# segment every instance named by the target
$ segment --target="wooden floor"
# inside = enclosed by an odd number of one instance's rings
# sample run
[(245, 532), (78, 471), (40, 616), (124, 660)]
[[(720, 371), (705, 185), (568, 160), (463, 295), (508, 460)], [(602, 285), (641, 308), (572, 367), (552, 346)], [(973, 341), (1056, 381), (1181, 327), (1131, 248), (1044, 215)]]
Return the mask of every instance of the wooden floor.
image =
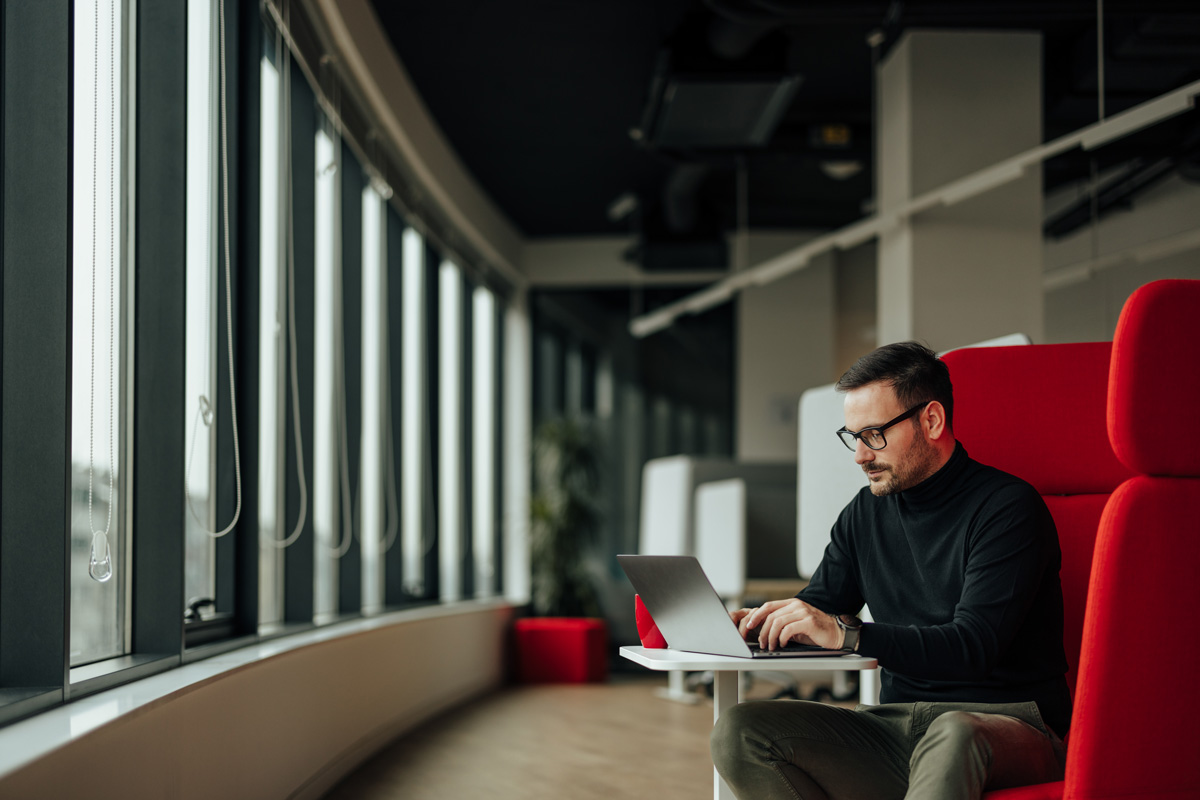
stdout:
[[(655, 697), (655, 689), (666, 687), (666, 676), (616, 675), (606, 684), (522, 686), (509, 687), (448, 715), (393, 743), (326, 795), (331, 800), (406, 800), (473, 798), (569, 798), (573, 800), (612, 800), (630, 798), (697, 800), (713, 796), (712, 766), (707, 745), (713, 714), (711, 699), (688, 705)], [(750, 688), (749, 696), (768, 696), (780, 687), (764, 682)]]

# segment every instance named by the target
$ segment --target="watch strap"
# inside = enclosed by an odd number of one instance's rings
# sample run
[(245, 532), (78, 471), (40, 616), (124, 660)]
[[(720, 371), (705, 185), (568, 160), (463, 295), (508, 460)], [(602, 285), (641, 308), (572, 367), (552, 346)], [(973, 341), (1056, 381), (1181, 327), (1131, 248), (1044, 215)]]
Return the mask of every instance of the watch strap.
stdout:
[(846, 616), (836, 614), (835, 619), (839, 627), (843, 632), (843, 641), (841, 649), (852, 652), (857, 651), (863, 622), (855, 617), (850, 617), (848, 622)]

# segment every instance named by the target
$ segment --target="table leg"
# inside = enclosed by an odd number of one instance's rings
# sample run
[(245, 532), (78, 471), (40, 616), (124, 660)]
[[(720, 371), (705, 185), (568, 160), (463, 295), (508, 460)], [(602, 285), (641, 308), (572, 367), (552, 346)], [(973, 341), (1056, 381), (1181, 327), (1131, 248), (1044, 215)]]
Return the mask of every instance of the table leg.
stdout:
[(666, 689), (660, 688), (655, 690), (655, 695), (662, 698), (687, 704), (697, 704), (701, 698), (693, 691), (688, 691), (686, 684), (687, 672), (680, 670), (670, 670), (668, 674), (668, 685)]
[[(741, 687), (738, 672), (734, 670), (714, 671), (714, 725), (724, 711), (741, 701)], [(714, 767), (714, 800), (736, 800), (732, 790), (727, 786)]]

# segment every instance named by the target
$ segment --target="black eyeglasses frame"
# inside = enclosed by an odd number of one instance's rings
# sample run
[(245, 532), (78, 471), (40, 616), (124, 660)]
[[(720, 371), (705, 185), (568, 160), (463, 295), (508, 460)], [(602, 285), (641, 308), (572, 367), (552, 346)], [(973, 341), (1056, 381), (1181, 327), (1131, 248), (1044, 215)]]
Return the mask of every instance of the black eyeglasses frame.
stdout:
[[(911, 408), (889, 421), (879, 426), (868, 427), (856, 432), (848, 429), (844, 426), (835, 432), (839, 439), (852, 453), (857, 447), (850, 442), (855, 440), (862, 441), (867, 448), (876, 451), (884, 449), (887, 445), (885, 430), (915, 415), (929, 405), (934, 400), (926, 400)], [(878, 447), (873, 447), (862, 437), (869, 432), (878, 433), (883, 440), (883, 444)], [(851, 441), (847, 441), (845, 434), (852, 437)]]

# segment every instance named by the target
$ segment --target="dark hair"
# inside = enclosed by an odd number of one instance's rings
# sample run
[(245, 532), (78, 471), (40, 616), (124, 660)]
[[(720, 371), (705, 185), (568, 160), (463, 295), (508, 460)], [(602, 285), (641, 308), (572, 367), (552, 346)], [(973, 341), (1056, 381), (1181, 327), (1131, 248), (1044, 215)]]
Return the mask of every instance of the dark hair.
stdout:
[(836, 390), (846, 392), (880, 381), (890, 384), (902, 407), (906, 410), (925, 401), (936, 400), (944, 406), (947, 427), (952, 429), (953, 405), (953, 390), (948, 368), (933, 350), (913, 340), (882, 346), (860, 358), (837, 382)]

